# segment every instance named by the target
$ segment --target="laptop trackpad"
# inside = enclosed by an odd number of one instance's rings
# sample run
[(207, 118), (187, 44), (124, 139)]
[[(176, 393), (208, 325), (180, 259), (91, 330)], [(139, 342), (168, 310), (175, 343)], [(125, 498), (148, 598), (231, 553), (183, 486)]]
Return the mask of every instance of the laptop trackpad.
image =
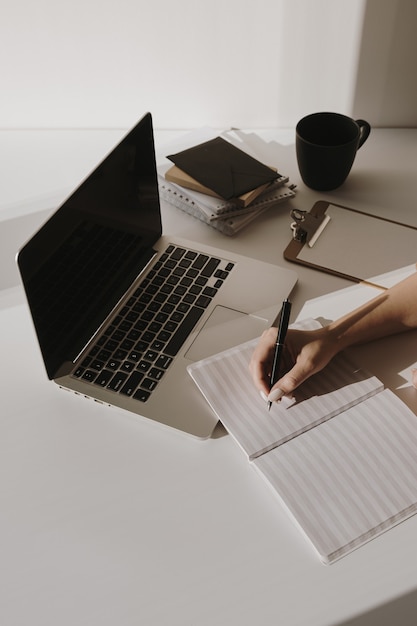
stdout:
[(216, 306), (207, 321), (186, 353), (185, 357), (193, 361), (197, 361), (259, 336), (268, 325), (268, 321), (263, 318), (254, 316), (222, 306)]

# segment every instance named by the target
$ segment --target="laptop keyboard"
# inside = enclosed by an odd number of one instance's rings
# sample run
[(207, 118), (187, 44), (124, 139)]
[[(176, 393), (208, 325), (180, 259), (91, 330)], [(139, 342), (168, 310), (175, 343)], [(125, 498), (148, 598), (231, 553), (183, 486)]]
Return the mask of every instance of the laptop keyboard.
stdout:
[(104, 333), (89, 350), (72, 376), (143, 402), (147, 401), (191, 332), (218, 291), (223, 285), (233, 268), (233, 263), (170, 244), (140, 285), (128, 299)]

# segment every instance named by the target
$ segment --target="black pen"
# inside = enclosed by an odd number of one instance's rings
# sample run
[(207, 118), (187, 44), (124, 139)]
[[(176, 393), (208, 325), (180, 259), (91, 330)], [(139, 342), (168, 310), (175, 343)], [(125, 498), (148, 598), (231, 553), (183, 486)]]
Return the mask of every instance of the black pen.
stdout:
[[(288, 328), (289, 320), (291, 309), (291, 302), (287, 299), (283, 302), (278, 329), (277, 339), (275, 347), (270, 382), (270, 390), (279, 378), (279, 374), (285, 340)], [(272, 402), (268, 400), (268, 411), (271, 408)]]

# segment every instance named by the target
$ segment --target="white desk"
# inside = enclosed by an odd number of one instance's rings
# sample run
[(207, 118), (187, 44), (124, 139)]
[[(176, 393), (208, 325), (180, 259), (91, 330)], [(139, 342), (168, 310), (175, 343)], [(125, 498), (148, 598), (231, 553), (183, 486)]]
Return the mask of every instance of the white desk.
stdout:
[[(0, 302), (0, 344), (2, 348), (0, 440), (0, 623), (37, 626), (99, 625), (104, 626), (227, 626), (265, 625), (414, 624), (417, 601), (416, 516), (331, 566), (323, 566), (234, 442), (218, 427), (215, 437), (204, 443), (117, 410), (108, 409), (60, 390), (46, 379), (21, 292), (7, 258), (2, 264)], [(43, 217), (36, 209), (50, 209), (86, 174), (123, 133), (119, 131), (0, 131), (0, 164), (2, 175), (0, 206), (0, 249), (20, 244)], [(292, 130), (260, 133), (283, 144), (277, 148), (277, 163), (300, 187), (291, 205), (306, 210), (320, 197), (417, 225), (415, 198), (417, 130), (374, 130), (366, 145), (360, 150), (349, 180), (340, 191), (320, 195), (302, 186), (296, 166)], [(163, 205), (164, 230), (286, 266), (281, 254), (290, 239), (288, 204), (269, 212), (234, 238), (226, 237), (176, 209)], [(295, 315), (306, 300), (349, 285), (344, 280), (293, 265), (300, 277), (293, 296)], [(155, 133), (158, 145), (173, 133)]]

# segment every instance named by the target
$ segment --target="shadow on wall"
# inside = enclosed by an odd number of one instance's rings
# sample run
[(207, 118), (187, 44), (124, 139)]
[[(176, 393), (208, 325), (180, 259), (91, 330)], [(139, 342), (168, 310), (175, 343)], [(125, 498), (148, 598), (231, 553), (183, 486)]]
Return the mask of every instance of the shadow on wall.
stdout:
[(358, 63), (357, 82), (352, 104), (353, 116), (368, 119), (373, 126), (398, 127), (417, 127), (417, 83), (416, 79), (417, 39), (415, 32), (417, 21), (417, 2), (413, 0), (391, 0), (385, 3), (378, 0), (367, 0), (365, 9), (362, 38)]

